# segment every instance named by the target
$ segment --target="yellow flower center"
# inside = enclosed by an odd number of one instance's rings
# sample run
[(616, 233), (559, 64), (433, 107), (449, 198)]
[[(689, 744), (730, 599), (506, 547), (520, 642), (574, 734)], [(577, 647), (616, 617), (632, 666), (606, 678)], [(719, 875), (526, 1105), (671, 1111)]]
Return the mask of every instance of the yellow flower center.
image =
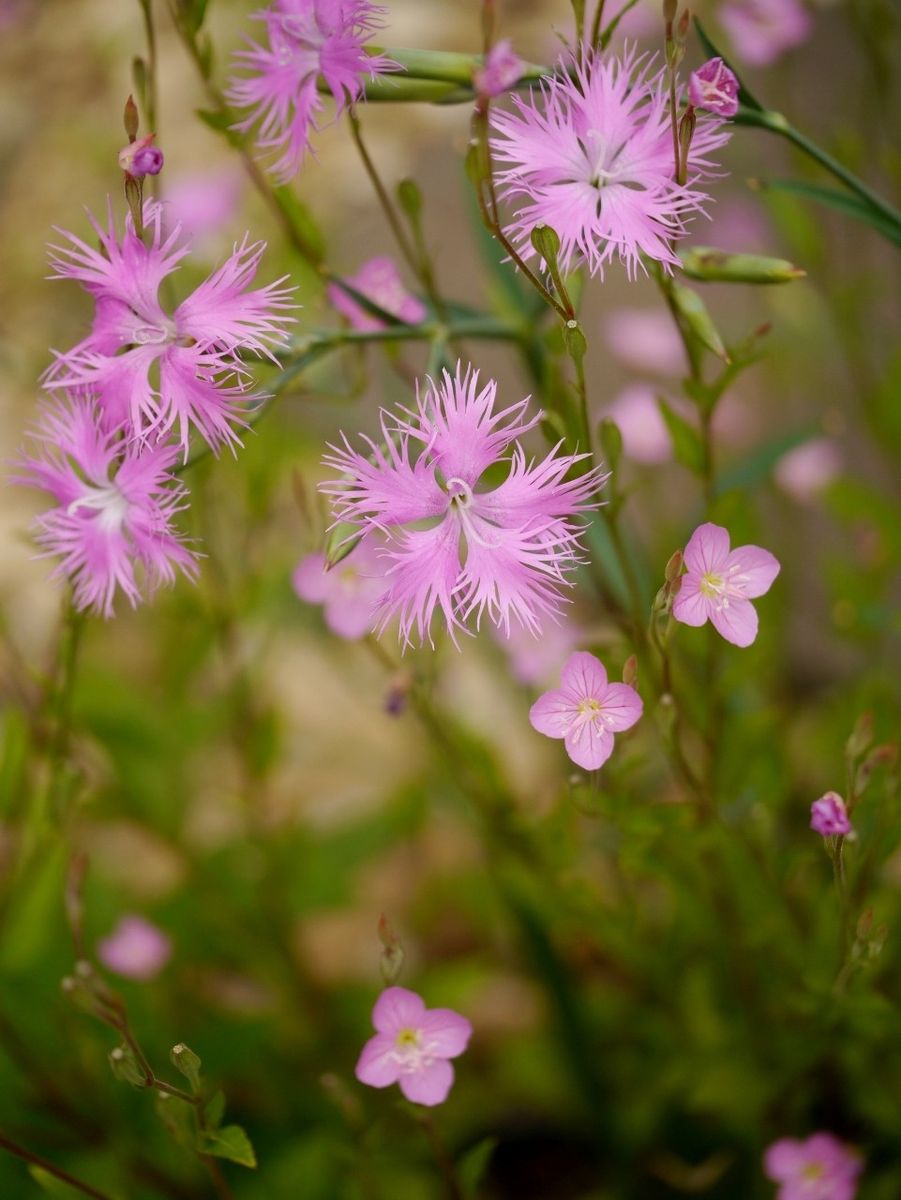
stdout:
[(591, 698), (586, 698), (579, 702), (578, 708), (581, 715), (590, 716), (594, 716), (601, 712), (601, 706), (597, 699)]
[(722, 592), (724, 581), (722, 576), (711, 572), (707, 572), (702, 575), (699, 587), (703, 595), (710, 597), (717, 596)]
[(396, 1036), (396, 1045), (400, 1048), (411, 1048), (418, 1047), (419, 1043), (419, 1033), (415, 1030), (411, 1028), (404, 1028), (399, 1031)]

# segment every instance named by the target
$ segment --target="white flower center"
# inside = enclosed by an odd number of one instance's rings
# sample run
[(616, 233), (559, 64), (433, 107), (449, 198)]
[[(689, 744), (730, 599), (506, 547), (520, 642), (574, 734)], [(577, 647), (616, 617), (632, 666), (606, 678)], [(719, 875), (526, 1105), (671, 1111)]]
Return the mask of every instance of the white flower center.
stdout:
[(132, 330), (131, 339), (136, 345), (161, 345), (174, 339), (177, 333), (174, 323), (167, 320), (164, 324), (139, 324)]
[(390, 1053), (405, 1074), (412, 1074), (427, 1068), (435, 1061), (435, 1043), (423, 1043), (421, 1031), (408, 1027), (400, 1029), (395, 1038), (395, 1049)]
[(121, 528), (128, 514), (129, 502), (113, 482), (104, 487), (88, 487), (84, 495), (77, 498), (69, 504), (66, 511), (71, 515), (83, 508), (97, 510), (97, 520), (103, 530), (113, 532)]

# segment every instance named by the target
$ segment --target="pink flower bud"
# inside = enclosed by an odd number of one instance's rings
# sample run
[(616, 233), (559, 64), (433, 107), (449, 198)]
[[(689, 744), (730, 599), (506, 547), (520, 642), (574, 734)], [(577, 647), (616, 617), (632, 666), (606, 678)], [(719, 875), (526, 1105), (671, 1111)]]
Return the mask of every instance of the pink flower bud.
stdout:
[(170, 957), (172, 949), (170, 939), (157, 927), (139, 916), (129, 915), (122, 917), (112, 933), (97, 944), (98, 957), (104, 965), (121, 976), (141, 981), (152, 979), (160, 972)]
[(475, 71), (473, 78), (474, 87), (481, 97), (494, 97), (512, 88), (522, 75), (524, 66), (523, 62), (513, 51), (509, 40), (504, 40), (497, 43), (489, 52), (482, 67)]
[(164, 159), (163, 152), (157, 147), (153, 145), (155, 134), (150, 134), (142, 138), (138, 139), (121, 150), (118, 157), (119, 166), (131, 176), (137, 178), (149, 175), (156, 175), (162, 170)]
[(811, 805), (811, 818), (810, 827), (824, 837), (839, 835), (846, 835), (852, 833), (852, 827), (843, 799), (835, 792), (829, 791)]
[(738, 110), (738, 97), (739, 85), (736, 76), (724, 63), (722, 59), (718, 57), (710, 60), (689, 76), (689, 95), (692, 106), (702, 108), (725, 118), (732, 118)]

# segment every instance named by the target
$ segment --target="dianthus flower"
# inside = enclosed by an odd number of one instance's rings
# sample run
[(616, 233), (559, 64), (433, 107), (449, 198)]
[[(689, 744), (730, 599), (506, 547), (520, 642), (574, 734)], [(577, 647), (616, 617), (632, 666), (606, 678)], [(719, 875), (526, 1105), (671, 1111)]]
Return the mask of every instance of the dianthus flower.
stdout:
[(293, 289), (280, 286), (286, 277), (266, 287), (250, 290), (266, 244), (242, 241), (225, 261), (169, 314), (160, 304), (159, 287), (190, 251), (189, 244), (180, 244), (180, 226), (162, 231), (163, 207), (151, 202), (144, 213), (150, 244), (137, 237), (130, 215), (120, 241), (110, 209), (106, 228), (89, 215), (100, 249), (61, 229), (69, 244), (53, 248), (54, 279), (76, 279), (95, 299), (95, 316), (90, 334), (67, 353), (58, 356), (46, 379), (49, 387), (88, 389), (96, 394), (112, 424), (127, 423), (136, 437), (160, 440), (176, 428), (186, 459), (190, 427), (194, 426), (212, 448), (241, 444), (234, 427), (249, 404), (261, 398), (247, 391), (247, 372), (239, 356), (244, 351), (274, 359), (273, 348), (284, 343)]
[(803, 1141), (787, 1138), (781, 1139), (767, 1147), (764, 1159), (764, 1171), (768, 1178), (779, 1184), (775, 1200), (854, 1200), (857, 1190), (857, 1180), (864, 1166), (860, 1156), (829, 1132), (817, 1132)]
[(516, 110), (494, 112), (492, 149), (502, 168), (498, 174), (501, 195), (522, 205), (514, 213), (510, 233), (524, 259), (535, 255), (530, 233), (542, 223), (555, 229), (561, 241), (559, 259), (565, 271), (583, 259), (595, 275), (617, 256), (634, 278), (643, 254), (669, 268), (679, 262), (670, 241), (683, 235), (689, 218), (702, 210), (709, 196), (697, 186), (714, 171), (709, 154), (723, 146), (730, 137), (722, 122), (706, 113), (699, 116), (688, 157), (689, 178), (685, 186), (676, 183), (666, 72), (655, 68), (654, 58), (638, 57), (629, 49), (621, 59), (591, 55), (569, 64), (569, 74), (545, 79), (538, 93), (512, 99)]
[(770, 552), (751, 544), (731, 550), (728, 531), (720, 526), (709, 523), (697, 527), (685, 548), (684, 559), (686, 574), (682, 576), (680, 589), (673, 604), (673, 615), (676, 620), (691, 626), (701, 626), (709, 619), (722, 637), (736, 646), (746, 647), (755, 641), (758, 628), (757, 613), (750, 601), (766, 594), (780, 570), (780, 563)]
[(637, 723), (643, 713), (643, 703), (635, 689), (624, 683), (609, 683), (605, 667), (596, 657), (586, 652), (576, 652), (567, 659), (561, 674), (561, 688), (544, 693), (531, 708), (529, 716), (532, 728), (548, 737), (562, 739), (569, 759), (587, 770), (597, 770), (610, 756), (614, 747), (614, 734), (625, 731)]
[(331, 632), (342, 638), (353, 640), (363, 637), (373, 627), (373, 612), (385, 589), (384, 573), (387, 565), (381, 554), (385, 539), (372, 535), (363, 539), (340, 563), (328, 570), (325, 554), (315, 553), (303, 558), (292, 575), (292, 584), (297, 595), (306, 602), (323, 605), (325, 622)]
[[(427, 311), (423, 303), (404, 286), (395, 262), (388, 256), (378, 256), (366, 262), (355, 275), (348, 278), (347, 282), (358, 292), (378, 305), (382, 309), (408, 324), (416, 324), (425, 320)], [(327, 295), (332, 306), (348, 320), (353, 329), (360, 331), (370, 331), (385, 328), (385, 322), (366, 310), (338, 284), (331, 283), (327, 288)]]
[[(364, 531), (383, 530), (390, 539), (384, 554), (386, 590), (377, 608), (378, 632), (398, 615), (402, 642), (431, 640), (431, 623), (436, 610), (443, 616), (452, 638), (474, 612), (479, 622), (483, 613), (507, 633), (511, 617), (537, 635), (543, 617), (558, 613), (568, 570), (577, 564), (581, 526), (571, 520), (575, 514), (596, 507), (595, 494), (606, 478), (598, 467), (569, 479), (570, 470), (588, 455), (559, 453), (559, 444), (540, 461), (529, 459), (516, 439), (537, 424), (541, 414), (526, 420), (528, 398), (496, 412), (496, 383), (490, 380), (480, 391), (478, 371), (458, 365), (454, 377), (445, 371), (439, 384), (429, 380), (423, 392), (417, 391), (417, 410), (381, 414), (382, 443), (366, 438), (367, 454), (356, 452), (345, 437), (323, 460), (342, 477), (320, 485), (332, 501), (337, 522), (351, 522)], [(509, 466), (506, 478), (494, 487), (484, 480), (485, 472), (503, 462)]]
[(737, 56), (753, 66), (766, 66), (777, 60), (787, 51), (803, 43), (810, 36), (813, 25), (811, 16), (801, 0), (727, 0), (719, 7), (718, 18), (731, 39)]
[(421, 997), (412, 991), (394, 986), (382, 992), (373, 1008), (372, 1021), (377, 1032), (364, 1046), (355, 1069), (356, 1078), (371, 1087), (382, 1088), (397, 1082), (407, 1100), (426, 1106), (436, 1106), (446, 1099), (454, 1080), (454, 1069), (449, 1060), (465, 1052), (473, 1028), (468, 1020), (451, 1009), (427, 1009)]
[(706, 61), (699, 69), (691, 73), (689, 80), (689, 96), (691, 104), (697, 108), (701, 108), (725, 118), (732, 118), (739, 108), (739, 86), (737, 78), (719, 56)]
[(363, 79), (399, 69), (396, 64), (383, 55), (367, 55), (363, 43), (379, 26), (383, 9), (367, 0), (279, 0), (253, 15), (265, 24), (267, 45), (248, 40), (250, 48), (237, 53), (237, 65), (251, 73), (231, 80), (226, 96), (234, 106), (252, 110), (235, 128), (245, 132), (259, 122), (256, 140), (261, 151), (275, 155), (269, 169), (281, 183), (294, 177), (310, 145), (310, 132), (318, 128), (318, 116), (325, 104), (317, 88), (317, 76), (322, 76), (340, 112), (363, 94)]
[(46, 408), (35, 432), (36, 452), (19, 458), (15, 482), (37, 487), (51, 494), (57, 505), (36, 518), (37, 540), (47, 555), (60, 555), (62, 560), (54, 570), (54, 577), (68, 576), (73, 587), (75, 606), (111, 617), (116, 589), (120, 589), (134, 607), (142, 597), (135, 568), (142, 567), (146, 588), (173, 582), (177, 568), (191, 579), (196, 573), (195, 557), (172, 526), (173, 516), (184, 507), (185, 488), (169, 474), (179, 450), (174, 444), (151, 445), (123, 437), (123, 429), (108, 426), (93, 400), (78, 395), (52, 408)]
[(154, 978), (162, 969), (171, 957), (172, 945), (168, 936), (155, 925), (138, 915), (126, 915), (121, 918), (109, 936), (101, 940), (97, 946), (98, 959), (109, 969), (124, 977), (144, 981)]
[(838, 793), (830, 791), (812, 803), (810, 828), (824, 837), (840, 835), (844, 836), (852, 833), (852, 827), (844, 801)]

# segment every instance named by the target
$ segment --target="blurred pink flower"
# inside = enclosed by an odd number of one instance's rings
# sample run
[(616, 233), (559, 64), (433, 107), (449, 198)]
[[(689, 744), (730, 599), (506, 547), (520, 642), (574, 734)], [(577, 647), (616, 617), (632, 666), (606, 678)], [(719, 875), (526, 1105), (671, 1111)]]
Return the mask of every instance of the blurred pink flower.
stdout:
[(774, 470), (774, 477), (781, 488), (799, 502), (809, 502), (822, 492), (839, 474), (842, 466), (842, 455), (836, 443), (824, 436), (806, 442), (785, 454), (779, 461)]
[[(641, 0), (627, 11), (623, 12), (626, 6), (627, 0), (621, 0), (616, 9), (610, 8), (610, 21), (620, 13), (624, 13), (616, 27), (615, 36), (630, 39), (638, 39), (656, 35), (662, 42), (664, 31), (662, 7), (658, 0)], [(609, 20), (605, 20), (604, 25), (609, 24)]]
[(482, 67), (476, 70), (473, 77), (474, 88), (480, 96), (495, 97), (511, 89), (523, 74), (524, 63), (513, 50), (510, 40), (503, 40), (496, 43), (489, 52)]
[(168, 178), (164, 205), (163, 226), (167, 231), (179, 224), (185, 235), (191, 238), (194, 248), (201, 246), (230, 223), (236, 214), (244, 184), (244, 177), (240, 171), (230, 166), (214, 170), (184, 174)]
[(240, 423), (246, 406), (260, 396), (246, 394), (247, 371), (238, 355), (245, 350), (276, 361), (272, 350), (285, 342), (293, 287), (281, 287), (287, 276), (266, 287), (250, 290), (265, 248), (264, 242), (237, 244), (229, 258), (169, 314), (160, 304), (159, 287), (189, 253), (189, 244), (179, 245), (180, 227), (163, 234), (161, 205), (148, 203), (144, 218), (150, 234), (149, 245), (136, 236), (130, 215), (121, 242), (117, 236), (111, 205), (106, 229), (89, 215), (100, 249), (60, 229), (70, 245), (53, 248), (54, 279), (76, 279), (95, 300), (95, 315), (91, 333), (70, 351), (58, 356), (46, 379), (48, 387), (86, 389), (96, 392), (110, 422), (129, 424), (135, 437), (165, 439), (176, 427), (186, 460), (190, 427), (194, 426), (212, 447), (241, 444), (232, 424)]
[(753, 545), (742, 546), (730, 551), (730, 539), (727, 529), (708, 522), (697, 528), (685, 548), (684, 560), (687, 571), (681, 578), (681, 586), (673, 605), (673, 617), (689, 626), (702, 626), (709, 619), (724, 639), (739, 647), (749, 646), (756, 638), (758, 627), (757, 613), (750, 601), (765, 594), (779, 573), (780, 564), (770, 552)]
[(738, 96), (739, 87), (737, 78), (718, 56), (706, 62), (690, 75), (688, 91), (691, 104), (697, 108), (701, 108), (725, 118), (731, 118), (737, 112), (739, 103)]
[(838, 793), (830, 791), (812, 803), (810, 828), (823, 836), (846, 835), (852, 832), (852, 827), (844, 801)]
[(766, 66), (777, 60), (782, 54), (806, 41), (811, 33), (813, 24), (811, 16), (800, 0), (728, 0), (720, 6), (718, 13), (720, 22), (732, 41), (736, 56), (753, 66)]
[(604, 321), (604, 335), (610, 349), (624, 364), (634, 369), (667, 376), (679, 376), (685, 372), (687, 365), (683, 343), (671, 315), (662, 308), (639, 308), (621, 307), (613, 311)]
[(99, 960), (108, 968), (121, 976), (145, 982), (155, 977), (169, 960), (172, 950), (171, 940), (157, 927), (138, 915), (126, 915), (121, 918), (110, 935), (98, 943), (97, 952)]
[(648, 384), (636, 383), (627, 385), (618, 395), (605, 415), (612, 419), (618, 427), (622, 436), (624, 451), (627, 457), (638, 463), (649, 465), (659, 464), (672, 459), (672, 440), (658, 404), (656, 388)]
[(382, 992), (373, 1008), (372, 1021), (377, 1032), (364, 1046), (355, 1069), (358, 1081), (380, 1089), (397, 1083), (408, 1101), (431, 1107), (445, 1102), (454, 1080), (454, 1070), (449, 1060), (465, 1052), (473, 1028), (466, 1018), (450, 1009), (427, 1009), (421, 997), (412, 991), (394, 986)]
[(704, 241), (719, 249), (736, 253), (749, 252), (772, 253), (774, 236), (760, 203), (744, 197), (734, 197), (717, 204), (711, 215), (711, 221), (704, 231)]
[(631, 48), (620, 58), (591, 55), (568, 64), (569, 72), (545, 79), (537, 92), (513, 97), (514, 111), (495, 111), (492, 146), (499, 166), (498, 179), (503, 198), (522, 204), (514, 213), (508, 231), (525, 259), (536, 256), (530, 233), (541, 223), (553, 227), (560, 239), (560, 263), (565, 271), (584, 260), (595, 275), (616, 257), (623, 263), (630, 278), (635, 278), (645, 255), (671, 269), (679, 260), (670, 242), (684, 234), (690, 218), (702, 210), (709, 197), (698, 186), (716, 170), (709, 155), (729, 141), (729, 132), (717, 118), (701, 113), (691, 145), (688, 184), (680, 185), (675, 180), (665, 72), (646, 56), (637, 58)]
[(323, 605), (325, 624), (337, 636), (350, 640), (358, 639), (371, 630), (375, 622), (375, 609), (386, 588), (385, 576), (386, 564), (383, 555), (384, 539), (369, 535), (347, 557), (330, 570), (326, 570), (326, 555), (319, 553), (307, 555), (299, 564), (292, 575), (293, 589), (303, 601)]
[[(423, 303), (405, 288), (395, 262), (388, 256), (378, 256), (365, 263), (355, 275), (348, 278), (347, 282), (359, 292), (383, 309), (408, 324), (418, 324), (427, 318), (427, 310)], [(337, 311), (346, 317), (354, 329), (365, 332), (385, 328), (385, 322), (368, 312), (337, 284), (332, 283), (327, 286), (328, 300)]]
[(507, 654), (512, 674), (517, 681), (528, 686), (543, 685), (556, 677), (560, 661), (569, 655), (582, 638), (582, 630), (571, 624), (565, 615), (555, 622), (547, 622), (539, 639), (520, 626), (511, 626), (508, 635), (499, 629), (495, 633), (495, 640)]
[(536, 731), (549, 737), (563, 739), (566, 752), (572, 761), (587, 770), (597, 770), (608, 759), (614, 749), (614, 734), (630, 729), (642, 716), (643, 704), (636, 690), (625, 683), (609, 683), (604, 666), (597, 658), (587, 652), (576, 652), (566, 661), (561, 674), (561, 688), (547, 692), (538, 699), (530, 710), (530, 723)]
[[(528, 459), (517, 439), (537, 423), (541, 414), (526, 420), (527, 398), (497, 412), (495, 408), (497, 384), (492, 380), (479, 390), (479, 372), (458, 362), (454, 377), (445, 371), (438, 385), (430, 379), (422, 392), (417, 388), (417, 408), (394, 415), (382, 410), (380, 443), (367, 437), (365, 453), (354, 450), (346, 437), (323, 460), (339, 476), (320, 487), (331, 498), (336, 522), (350, 522), (363, 531), (380, 530), (390, 538), (385, 556), (387, 588), (378, 607), (380, 634), (395, 615), (400, 619), (400, 640), (408, 646), (415, 631), (420, 642), (431, 639), (431, 622), (437, 609), (443, 616), (452, 639), (474, 613), (477, 626), (484, 614), (506, 632), (513, 617), (537, 636), (544, 616), (554, 617), (561, 607), (560, 589), (579, 560), (581, 526), (571, 518), (597, 506), (596, 493), (607, 478), (598, 467), (572, 479), (572, 470), (588, 456), (561, 454), (557, 446), (540, 461)], [(507, 478), (492, 488), (477, 490), (489, 467), (508, 465)]]
[(74, 605), (111, 617), (116, 589), (121, 590), (133, 607), (142, 599), (135, 568), (141, 566), (147, 590), (174, 581), (176, 569), (193, 579), (197, 572), (195, 556), (172, 526), (174, 515), (185, 507), (186, 490), (169, 472), (178, 456), (176, 445), (150, 445), (122, 437), (122, 427), (106, 426), (94, 401), (78, 395), (53, 407), (47, 406), (32, 437), (37, 444), (34, 454), (21, 454), (14, 482), (39, 488), (51, 494), (57, 505), (35, 519), (37, 541), (47, 555), (63, 556), (52, 577), (68, 576), (74, 590)]
[(803, 1141), (786, 1138), (778, 1140), (767, 1148), (764, 1158), (764, 1171), (768, 1178), (779, 1184), (775, 1200), (853, 1200), (857, 1190), (857, 1180), (863, 1168), (862, 1158), (830, 1133), (818, 1132)]
[(257, 142), (259, 149), (275, 156), (268, 169), (284, 184), (296, 174), (310, 145), (311, 132), (318, 129), (318, 118), (325, 104), (317, 88), (317, 76), (323, 77), (339, 113), (363, 96), (363, 80), (400, 68), (383, 55), (368, 55), (363, 44), (380, 25), (383, 9), (367, 0), (278, 0), (253, 16), (265, 24), (267, 45), (248, 40), (250, 48), (236, 53), (237, 66), (250, 72), (246, 77), (232, 77), (226, 94), (231, 105), (252, 110), (235, 128), (245, 133), (258, 123)]

